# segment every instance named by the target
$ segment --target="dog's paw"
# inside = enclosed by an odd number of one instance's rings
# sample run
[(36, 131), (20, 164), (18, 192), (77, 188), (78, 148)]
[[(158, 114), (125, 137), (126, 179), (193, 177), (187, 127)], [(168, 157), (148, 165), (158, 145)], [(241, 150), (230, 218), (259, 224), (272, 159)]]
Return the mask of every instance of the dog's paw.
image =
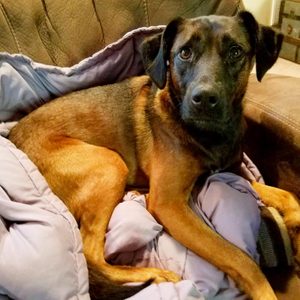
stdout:
[(293, 252), (294, 256), (295, 270), (299, 278), (300, 278), (300, 221), (299, 224), (296, 226), (292, 226), (289, 230), (291, 240), (292, 244)]
[(277, 298), (273, 290), (269, 284), (265, 285), (263, 285), (254, 287), (248, 294), (249, 298), (246, 299), (259, 300), (277, 300)]
[(291, 241), (293, 252), (294, 260), (296, 268), (298, 275), (300, 275), (300, 212), (298, 211), (292, 211), (286, 215), (284, 219)]
[(166, 270), (162, 270), (158, 269), (156, 273), (155, 271), (156, 274), (153, 274), (153, 279), (155, 283), (168, 282), (173, 282), (175, 283), (181, 280), (181, 277), (175, 273), (171, 271)]
[(300, 278), (300, 233), (297, 239), (293, 239), (292, 241), (293, 259), (293, 265), (294, 271), (299, 278)]
[(164, 282), (177, 282), (181, 280), (181, 277), (175, 273), (171, 271), (155, 268), (146, 268), (148, 267), (143, 268), (127, 266), (122, 266), (110, 265), (105, 263), (100, 265), (99, 269), (103, 275), (104, 274), (106, 278), (114, 282), (119, 284), (131, 282), (145, 282), (149, 281), (157, 283)]

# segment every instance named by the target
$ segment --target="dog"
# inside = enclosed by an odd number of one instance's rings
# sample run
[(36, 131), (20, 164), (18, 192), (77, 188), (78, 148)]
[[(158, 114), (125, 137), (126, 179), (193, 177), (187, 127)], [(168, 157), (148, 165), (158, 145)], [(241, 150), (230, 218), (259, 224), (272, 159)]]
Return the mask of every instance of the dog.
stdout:
[[(137, 268), (126, 266), (111, 266), (105, 260), (103, 252), (107, 225), (114, 208), (122, 198), (127, 186), (149, 187), (149, 196), (147, 200), (147, 208), (164, 227), (167, 232), (184, 245), (229, 275), (250, 298), (267, 300), (276, 299), (273, 290), (255, 262), (238, 248), (226, 241), (196, 217), (188, 205), (189, 195), (197, 179), (212, 172), (228, 170), (240, 164), (243, 132), (242, 100), (246, 90), (249, 75), (256, 59), (257, 78), (260, 82), (266, 71), (275, 63), (284, 37), (269, 27), (259, 25), (249, 12), (243, 11), (233, 17), (217, 16), (206, 16), (193, 19), (177, 18), (168, 24), (162, 34), (147, 39), (141, 46), (141, 54), (147, 75), (131, 78), (119, 83), (78, 91), (56, 99), (42, 106), (25, 117), (12, 129), (9, 138), (18, 148), (22, 149), (37, 166), (56, 195), (62, 199), (78, 222), (83, 240), (84, 251), (90, 270), (90, 295), (96, 299), (125, 299), (120, 284), (125, 282), (176, 281), (180, 280), (178, 275), (170, 271), (153, 268)], [(95, 278), (95, 273), (99, 274), (101, 281), (105, 280), (105, 286), (112, 286), (114, 296), (97, 287), (99, 283)]]

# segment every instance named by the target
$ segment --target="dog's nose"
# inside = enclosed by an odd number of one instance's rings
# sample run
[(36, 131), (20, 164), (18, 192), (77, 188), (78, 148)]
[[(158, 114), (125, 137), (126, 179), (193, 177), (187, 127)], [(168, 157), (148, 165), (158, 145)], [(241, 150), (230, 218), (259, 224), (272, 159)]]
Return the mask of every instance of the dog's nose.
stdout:
[(212, 109), (217, 106), (220, 100), (217, 94), (212, 90), (200, 90), (202, 91), (197, 90), (193, 92), (192, 97), (192, 102), (195, 106), (201, 108), (199, 107), (210, 109)]

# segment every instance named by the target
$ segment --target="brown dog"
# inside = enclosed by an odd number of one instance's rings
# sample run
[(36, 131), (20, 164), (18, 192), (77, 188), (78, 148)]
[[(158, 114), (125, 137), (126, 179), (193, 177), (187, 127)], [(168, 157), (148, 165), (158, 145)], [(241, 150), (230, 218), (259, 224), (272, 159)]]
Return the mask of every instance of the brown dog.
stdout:
[[(271, 28), (259, 26), (251, 14), (247, 12), (241, 12), (235, 17), (210, 16), (187, 20), (180, 18), (173, 21), (168, 25), (161, 36), (156, 36), (142, 44), (142, 54), (147, 76), (132, 78), (116, 84), (79, 91), (60, 98), (41, 107), (26, 117), (11, 131), (10, 138), (17, 146), (26, 152), (46, 178), (53, 191), (64, 201), (79, 223), (84, 245), (84, 252), (88, 261), (108, 279), (116, 283), (137, 281), (142, 282), (151, 279), (158, 281), (176, 281), (180, 278), (172, 272), (151, 268), (135, 268), (109, 265), (105, 261), (103, 251), (106, 228), (113, 210), (122, 197), (126, 186), (150, 186), (148, 202), (148, 209), (172, 236), (184, 245), (231, 276), (240, 287), (253, 299), (276, 299), (274, 293), (257, 265), (243, 252), (222, 238), (197, 218), (188, 205), (189, 195), (197, 178), (212, 171), (227, 169), (240, 162), (240, 143), (242, 136), (242, 99), (245, 93), (249, 74), (256, 57), (258, 79), (260, 80), (277, 59), (283, 36), (275, 33)], [(98, 298), (106, 299), (102, 293)]]

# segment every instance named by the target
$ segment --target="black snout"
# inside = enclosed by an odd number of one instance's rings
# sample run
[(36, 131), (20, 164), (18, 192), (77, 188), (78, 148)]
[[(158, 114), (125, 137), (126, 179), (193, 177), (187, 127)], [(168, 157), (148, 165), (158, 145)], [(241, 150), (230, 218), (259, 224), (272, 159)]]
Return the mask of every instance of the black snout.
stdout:
[(195, 107), (199, 108), (208, 109), (212, 109), (216, 107), (220, 102), (220, 98), (218, 94), (215, 91), (211, 90), (199, 90), (197, 89), (193, 92), (192, 97), (192, 102)]

